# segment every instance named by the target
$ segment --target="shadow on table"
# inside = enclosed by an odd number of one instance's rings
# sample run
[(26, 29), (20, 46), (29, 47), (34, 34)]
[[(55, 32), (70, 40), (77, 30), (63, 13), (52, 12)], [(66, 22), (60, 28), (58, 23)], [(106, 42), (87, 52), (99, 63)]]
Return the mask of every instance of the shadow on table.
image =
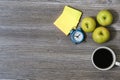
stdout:
[(114, 45), (110, 45), (107, 47), (109, 47), (115, 52), (117, 60), (118, 61), (120, 62), (120, 50), (118, 46)]
[(108, 10), (112, 13), (113, 17), (113, 23), (116, 23), (119, 19), (119, 14), (116, 10), (110, 9)]
[(108, 26), (110, 33), (110, 40), (108, 41), (114, 40), (117, 35), (117, 32), (113, 26)]
[[(119, 19), (119, 14), (116, 10), (110, 9), (108, 10), (112, 13), (113, 17), (113, 23), (112, 24), (118, 23), (117, 22)], [(113, 40), (116, 36), (117, 32), (113, 26), (111, 25), (109, 26), (108, 27), (111, 33), (111, 37), (110, 40)]]

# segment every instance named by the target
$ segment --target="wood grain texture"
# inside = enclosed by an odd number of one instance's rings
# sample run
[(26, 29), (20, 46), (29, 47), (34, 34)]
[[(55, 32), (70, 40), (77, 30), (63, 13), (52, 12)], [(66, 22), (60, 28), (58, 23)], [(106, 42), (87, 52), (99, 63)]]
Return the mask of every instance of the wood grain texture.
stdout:
[[(0, 0), (0, 79), (21, 80), (119, 80), (120, 78), (120, 67), (115, 67), (108, 71), (100, 71), (96, 69), (93, 67), (90, 59), (92, 53), (94, 49), (100, 46), (107, 46), (113, 49), (115, 52), (117, 56), (117, 60), (120, 61), (120, 18), (119, 20), (120, 14), (120, 0), (65, 0)], [(73, 44), (70, 40), (68, 35), (68, 37), (67, 37), (59, 30), (53, 25), (53, 23), (61, 13), (65, 5), (69, 5), (77, 9), (81, 10), (83, 13), (82, 19), (86, 16), (96, 16), (99, 10), (104, 9), (109, 9), (112, 13), (114, 17), (114, 21), (112, 25), (108, 27), (111, 33), (111, 38), (109, 42), (102, 44), (97, 44), (93, 41), (91, 37), (91, 33), (87, 34), (87, 36), (86, 41), (78, 45)]]

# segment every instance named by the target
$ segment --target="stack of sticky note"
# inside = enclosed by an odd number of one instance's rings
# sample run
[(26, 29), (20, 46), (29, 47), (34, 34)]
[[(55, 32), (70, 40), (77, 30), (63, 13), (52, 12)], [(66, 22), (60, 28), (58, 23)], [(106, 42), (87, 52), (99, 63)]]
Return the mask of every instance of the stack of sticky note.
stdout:
[(65, 6), (63, 12), (62, 13), (54, 23), (56, 26), (57, 27), (64, 33), (66, 34), (64, 35), (68, 35), (72, 29), (76, 29), (77, 26), (79, 22), (80, 16), (81, 18), (82, 12), (80, 11), (75, 9), (68, 6)]

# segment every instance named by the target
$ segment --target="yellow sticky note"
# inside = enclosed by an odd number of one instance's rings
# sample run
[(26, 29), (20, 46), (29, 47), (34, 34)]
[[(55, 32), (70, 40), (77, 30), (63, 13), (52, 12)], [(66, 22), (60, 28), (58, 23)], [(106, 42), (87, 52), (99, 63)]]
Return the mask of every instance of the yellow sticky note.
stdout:
[(81, 18), (82, 12), (80, 11), (75, 9), (68, 6), (65, 6), (65, 7), (62, 13), (54, 23), (56, 26), (57, 27), (64, 33), (66, 34), (64, 35), (68, 35), (72, 29), (76, 29), (77, 26), (79, 22), (80, 16)]

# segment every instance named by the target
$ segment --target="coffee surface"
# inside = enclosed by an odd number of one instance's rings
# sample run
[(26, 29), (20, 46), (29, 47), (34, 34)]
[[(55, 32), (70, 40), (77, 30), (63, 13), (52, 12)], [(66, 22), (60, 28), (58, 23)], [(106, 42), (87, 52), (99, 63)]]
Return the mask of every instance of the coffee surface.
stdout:
[(94, 55), (93, 58), (94, 63), (97, 67), (102, 68), (107, 68), (111, 65), (113, 61), (113, 57), (111, 52), (109, 50), (102, 48), (98, 50), (97, 50)]

